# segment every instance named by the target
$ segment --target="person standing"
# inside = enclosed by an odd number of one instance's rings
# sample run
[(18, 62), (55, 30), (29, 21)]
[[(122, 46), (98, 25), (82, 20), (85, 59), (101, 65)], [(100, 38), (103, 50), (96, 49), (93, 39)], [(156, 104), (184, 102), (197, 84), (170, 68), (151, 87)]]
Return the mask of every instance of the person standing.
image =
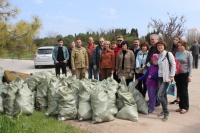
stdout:
[(108, 78), (109, 77), (111, 77), (111, 75), (114, 71), (115, 67), (115, 58), (114, 51), (110, 49), (110, 41), (105, 41), (104, 43), (104, 47), (102, 52), (100, 56), (99, 68), (100, 76), (101, 74), (100, 78), (100, 82), (101, 81)]
[[(169, 118), (168, 103), (167, 99), (167, 95), (166, 93), (169, 86), (169, 83), (173, 81), (174, 80), (176, 64), (175, 63), (174, 57), (172, 53), (166, 51), (167, 45), (163, 40), (157, 42), (156, 46), (159, 52), (158, 57), (158, 68), (159, 66), (158, 73), (158, 91), (157, 95), (159, 99), (162, 106), (162, 112), (157, 116), (165, 116), (162, 119), (163, 122), (167, 121)], [(168, 53), (168, 57), (167, 59), (167, 55)]]
[(89, 62), (88, 61), (88, 56), (87, 51), (83, 46), (82, 48), (82, 43), (81, 39), (77, 39), (76, 42), (76, 46), (72, 51), (71, 56), (71, 60), (72, 70), (75, 72), (76, 78), (80, 79), (85, 78), (85, 70), (88, 69)]
[(172, 53), (175, 57), (175, 55), (178, 51), (178, 41), (182, 39), (181, 38), (176, 36), (175, 36), (173, 40), (172, 49)]
[(193, 68), (199, 69), (198, 68), (198, 60), (199, 56), (200, 44), (199, 46), (197, 39), (196, 41), (195, 39), (194, 44), (193, 43), (190, 49), (191, 52), (192, 50), (193, 62)]
[(179, 103), (179, 109), (176, 110), (176, 112), (181, 112), (179, 113), (184, 114), (188, 112), (189, 108), (189, 104), (188, 87), (188, 83), (191, 82), (192, 70), (192, 63), (193, 59), (192, 58), (192, 54), (188, 51), (186, 49), (186, 42), (182, 40), (181, 39), (178, 43), (178, 46), (179, 52), (177, 52), (175, 56), (178, 62), (179, 61), (181, 65), (181, 72), (177, 75), (175, 75), (175, 79), (178, 93), (179, 93), (180, 102)]
[[(137, 53), (136, 61), (135, 70), (135, 78), (137, 79), (145, 74), (147, 69), (146, 69), (145, 65), (148, 52), (149, 48), (149, 46), (148, 42), (143, 42), (141, 45), (141, 50), (138, 52)], [(144, 97), (145, 97), (147, 89), (145, 82), (146, 82), (146, 79), (142, 80), (140, 80), (140, 83), (139, 81), (136, 87), (143, 96)]]
[(71, 61), (71, 53), (73, 49), (74, 47), (75, 49), (75, 42), (73, 40), (70, 44), (70, 48), (68, 48), (69, 55), (69, 59), (67, 63), (67, 65), (69, 68), (71, 72), (72, 77), (74, 75), (74, 71), (72, 70)]
[(148, 113), (153, 113), (155, 108), (156, 100), (156, 92), (158, 84), (158, 54), (153, 54), (153, 56), (151, 58), (152, 63), (150, 67), (148, 69), (145, 74), (137, 79), (136, 80), (136, 84), (141, 81), (143, 80), (147, 81), (145, 83), (147, 86), (148, 93), (149, 99), (149, 108)]
[[(114, 50), (115, 55), (115, 59), (117, 59), (118, 53), (119, 52), (122, 50), (121, 44), (124, 40), (125, 39), (121, 36), (118, 36), (117, 39), (117, 45)], [(113, 77), (119, 84), (120, 80), (121, 79), (119, 79), (117, 74), (116, 73), (116, 69), (113, 74)], [(117, 62), (116, 61), (116, 63), (117, 63)]]
[[(178, 48), (178, 41), (182, 39), (181, 38), (176, 36), (175, 36), (173, 40), (172, 50), (172, 54), (173, 54), (175, 58), (175, 54), (179, 51)], [(179, 93), (177, 90), (177, 95), (175, 100), (171, 102), (169, 103), (171, 104), (179, 104), (180, 99), (179, 98)], [(176, 86), (176, 88), (177, 88), (177, 87)]]
[(99, 39), (99, 45), (95, 48), (92, 58), (93, 64), (93, 68), (95, 71), (94, 75), (94, 79), (98, 80), (99, 78), (100, 80), (98, 71), (99, 70), (99, 66), (100, 56), (102, 52), (104, 44), (104, 39), (105, 38), (101, 37)]
[(151, 46), (148, 52), (147, 58), (146, 59), (146, 63), (145, 63), (147, 67), (149, 67), (151, 63), (151, 58), (153, 54), (157, 53), (158, 54), (159, 53), (156, 47), (156, 45), (159, 40), (159, 36), (156, 34), (151, 34), (150, 37), (150, 42)]
[(58, 46), (55, 47), (52, 54), (52, 59), (54, 60), (55, 66), (56, 75), (57, 77), (60, 76), (60, 68), (62, 68), (62, 72), (66, 77), (67, 75), (66, 67), (67, 63), (67, 62), (69, 58), (69, 54), (67, 49), (64, 45), (63, 47), (63, 41), (64, 40), (60, 39), (58, 41)]
[(111, 50), (114, 50), (115, 49), (117, 45), (116, 46), (116, 41), (112, 41), (111, 44)]
[[(92, 79), (93, 74), (98, 72), (96, 72), (97, 70), (98, 69), (93, 69), (93, 64), (92, 57), (93, 59), (94, 50), (96, 46), (95, 47), (94, 41), (92, 37), (89, 37), (88, 42), (89, 44), (86, 48), (88, 54), (89, 62), (88, 75), (88, 79)], [(95, 78), (96, 80), (96, 77)]]
[(129, 83), (133, 81), (134, 76), (134, 72), (133, 69), (134, 71), (135, 59), (134, 54), (131, 50), (127, 49), (129, 48), (129, 43), (127, 41), (123, 41), (121, 44), (122, 48), (122, 50), (118, 52), (117, 58), (116, 61), (116, 73), (119, 79), (123, 76), (125, 77), (127, 86), (129, 85)]
[(132, 50), (135, 56), (135, 58), (137, 58), (137, 54), (140, 50), (140, 40), (137, 38), (136, 37), (133, 41), (133, 47), (129, 50)]
[[(146, 63), (145, 63), (147, 68), (150, 66), (151, 62), (151, 58), (153, 54), (158, 54), (159, 53), (156, 47), (156, 45), (159, 40), (159, 36), (156, 34), (151, 34), (150, 37), (150, 42), (151, 46), (148, 52), (147, 58), (146, 59)], [(160, 102), (158, 98), (156, 100), (156, 106), (160, 106)]]

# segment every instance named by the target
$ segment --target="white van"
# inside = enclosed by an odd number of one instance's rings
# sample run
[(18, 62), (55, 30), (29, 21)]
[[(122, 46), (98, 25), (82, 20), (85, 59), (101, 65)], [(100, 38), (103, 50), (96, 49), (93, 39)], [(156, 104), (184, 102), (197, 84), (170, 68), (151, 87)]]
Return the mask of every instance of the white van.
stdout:
[(43, 47), (39, 47), (36, 52), (35, 54), (34, 63), (35, 68), (39, 68), (39, 66), (53, 66), (54, 64), (54, 62), (52, 58), (52, 53), (54, 49), (54, 46), (45, 46)]

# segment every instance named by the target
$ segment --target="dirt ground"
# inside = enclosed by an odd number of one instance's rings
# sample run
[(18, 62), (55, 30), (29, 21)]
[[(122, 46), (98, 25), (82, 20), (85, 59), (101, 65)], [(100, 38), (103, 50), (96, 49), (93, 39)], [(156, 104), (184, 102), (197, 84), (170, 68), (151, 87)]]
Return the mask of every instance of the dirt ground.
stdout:
[[(66, 121), (63, 123), (69, 124), (92, 133), (134, 133), (132, 132), (139, 133), (191, 133), (200, 133), (200, 88), (199, 90), (200, 84), (200, 69), (193, 69), (192, 80), (192, 81), (189, 85), (189, 90), (190, 108), (188, 113), (184, 114), (181, 114), (174, 111), (179, 108), (178, 105), (170, 105), (169, 103), (168, 107), (170, 112), (170, 117), (168, 121), (167, 122), (163, 122), (162, 123), (161, 118), (157, 117), (157, 114), (161, 112), (161, 105), (160, 107), (156, 107), (155, 111), (153, 114), (147, 115), (139, 114), (139, 122), (133, 122), (126, 120), (121, 120), (116, 118), (114, 121), (97, 124), (92, 124), (91, 121), (86, 121), (78, 122), (75, 120)], [(168, 95), (168, 102), (173, 101), (176, 97)]]
[[(154, 113), (149, 115), (145, 115), (139, 114), (139, 122), (133, 122), (126, 120), (115, 119), (114, 121), (97, 124), (92, 124), (90, 119), (90, 121), (77, 122), (76, 120), (65, 121), (64, 123), (69, 124), (92, 133), (134, 133), (132, 132), (139, 133), (193, 133), (200, 133), (200, 88), (199, 90), (200, 84), (200, 69), (193, 69), (192, 76), (192, 81), (189, 85), (189, 89), (190, 107), (189, 112), (185, 114), (181, 114), (174, 111), (178, 109), (178, 105), (170, 105), (168, 106), (170, 113), (170, 118), (167, 122), (163, 122), (160, 120), (162, 119), (157, 117), (157, 114), (161, 112), (161, 107), (156, 108)], [(0, 67), (3, 67), (4, 69), (22, 72), (26, 73), (30, 73), (40, 71), (50, 70), (54, 70), (54, 68), (48, 68), (34, 69), (33, 62), (34, 61), (24, 60), (6, 60), (0, 59)], [(168, 95), (168, 98), (169, 102), (174, 100), (176, 98), (173, 96)]]

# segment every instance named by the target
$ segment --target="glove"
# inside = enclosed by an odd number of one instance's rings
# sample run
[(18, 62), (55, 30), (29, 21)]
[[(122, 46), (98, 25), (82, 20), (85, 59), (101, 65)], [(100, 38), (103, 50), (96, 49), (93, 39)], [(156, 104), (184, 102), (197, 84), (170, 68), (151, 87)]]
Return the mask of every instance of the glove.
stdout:
[(93, 68), (95, 71), (97, 69), (97, 65), (94, 65)]

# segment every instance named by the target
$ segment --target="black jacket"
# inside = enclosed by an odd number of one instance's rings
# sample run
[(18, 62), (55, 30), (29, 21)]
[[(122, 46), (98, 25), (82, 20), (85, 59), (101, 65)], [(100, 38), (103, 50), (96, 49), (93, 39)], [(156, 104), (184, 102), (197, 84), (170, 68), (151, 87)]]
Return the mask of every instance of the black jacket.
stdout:
[(159, 53), (157, 49), (157, 48), (152, 46), (149, 50), (148, 53), (146, 60), (146, 64), (149, 62), (151, 62), (151, 58), (153, 54), (157, 53), (158, 54)]

